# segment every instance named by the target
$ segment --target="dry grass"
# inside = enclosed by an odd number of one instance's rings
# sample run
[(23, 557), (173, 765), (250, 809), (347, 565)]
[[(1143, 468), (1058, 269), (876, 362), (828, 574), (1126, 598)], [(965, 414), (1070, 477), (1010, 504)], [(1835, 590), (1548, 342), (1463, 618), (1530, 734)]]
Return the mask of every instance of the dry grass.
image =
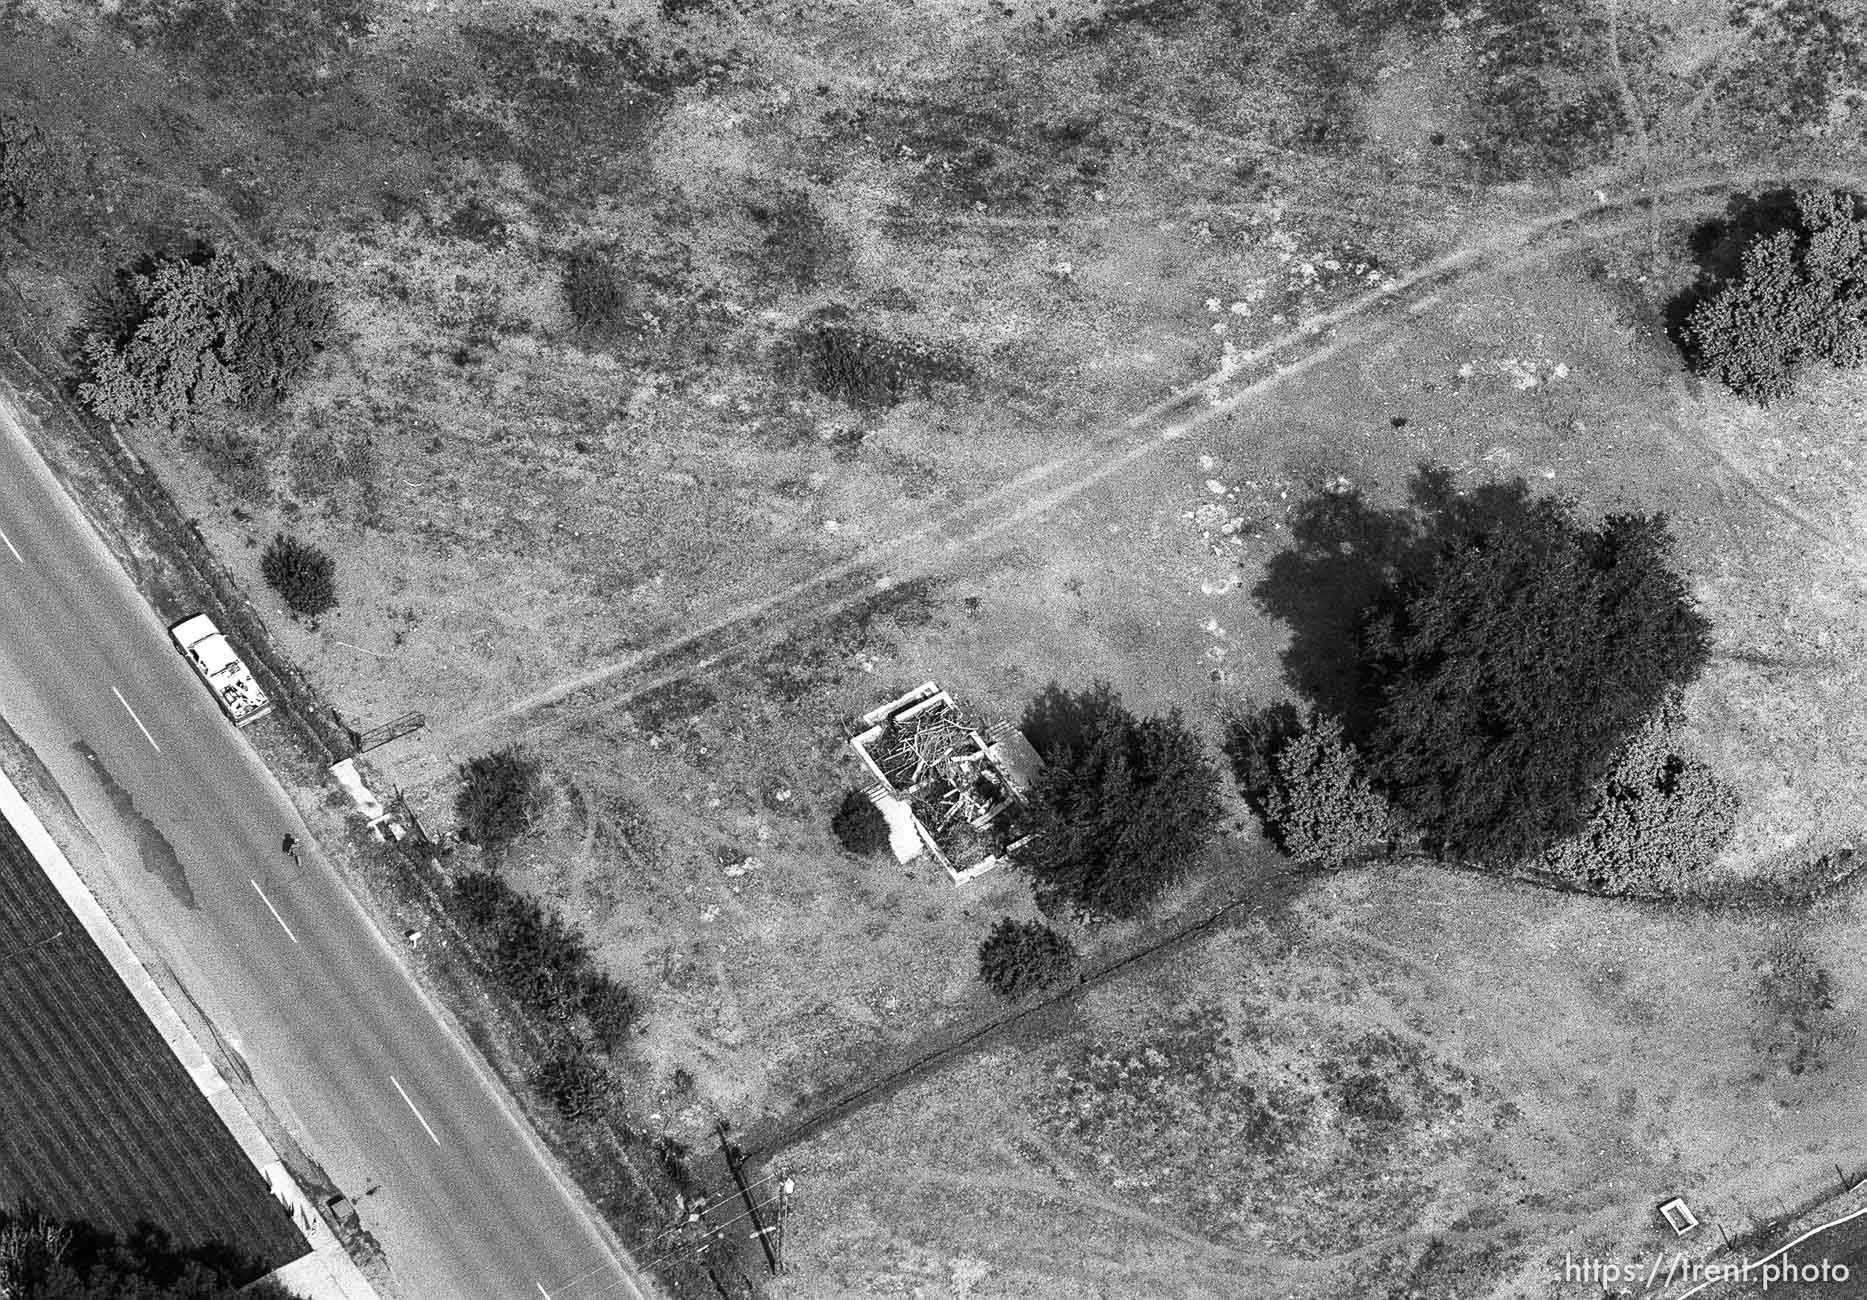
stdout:
[[(1498, 184), (1499, 132), (1568, 149), (1531, 102), (1479, 103), (1467, 95), (1484, 32), (1413, 29), (1378, 6), (1318, 5), (1242, 33), (1200, 4), (821, 7), (809, 11), (633, 6), (387, 7), (353, 49), (195, 33), (161, 57), (216, 86), (177, 87), (154, 53), (44, 39), (24, 85), (99, 156), (86, 224), (8, 264), (7, 275), (48, 337), (73, 323), (71, 284), (149, 242), (199, 230), (248, 240), (337, 288), (349, 341), (242, 458), (144, 430), (134, 440), (256, 594), (259, 543), (284, 526), (338, 556), (341, 606), (312, 629), (275, 617), (277, 635), (352, 722), (425, 710), (436, 729), (373, 756), (383, 778), (435, 813), (451, 805), (455, 766), (520, 731), (550, 766), (552, 809), (510, 870), (581, 923), (653, 1007), (638, 1116), (692, 1139), (714, 1114), (777, 1115), (900, 1045), (988, 1013), (973, 954), (992, 921), (1032, 906), (1011, 872), (956, 892), (942, 876), (847, 858), (826, 824), (854, 772), (835, 723), (930, 675), (985, 712), (1011, 716), (1048, 680), (1111, 679), (1139, 711), (1179, 707), (1208, 725), (1236, 700), (1284, 691), (1289, 634), (1252, 597), (1300, 502), (1342, 479), (1389, 505), (1422, 460), (1479, 480), (1518, 473), (1592, 511), (1665, 508), (1719, 637), (1716, 666), (1689, 699), (1694, 740), (1747, 802), (1731, 876), (1767, 875), (1860, 829), (1857, 378), (1828, 379), (1801, 401), (1761, 413), (1686, 382), (1658, 324), (1704, 198), (1671, 200), (1614, 236), (1573, 233), (1393, 312), (1343, 322), (1370, 332), (1132, 461), (1112, 458), (1158, 434), (1122, 422), (1393, 276), (1649, 178), (1853, 155), (1859, 130), (1845, 122), (1802, 154), (1715, 78), (1783, 54), (1767, 23), (1737, 35), (1710, 10), (1652, 40), (1653, 7), (1618, 6), (1614, 65), (1586, 6), (1561, 36), (1564, 86), (1644, 111), (1645, 140), (1584, 147), (1560, 180)], [(1497, 1288), (1564, 1234), (1603, 1240), (1658, 1188), (1701, 1186), (1718, 1214), (1761, 1147), (1727, 1140), (1776, 1100), (1811, 1116), (1781, 1148), (1813, 1153), (1838, 1019), (1808, 1008), (1857, 996), (1834, 957), (1843, 917), (1774, 934), (1767, 992), (1753, 990), (1756, 928), (1439, 881), (1426, 908), (1405, 887), (1352, 877), (1320, 889), (1285, 940), (1251, 930), (1216, 940), (1146, 990), (1099, 993), (1069, 1036), (988, 1056), (794, 1154), (807, 1175), (794, 1241), (802, 1294), (1235, 1294), (1237, 1279), (1314, 1295), (1363, 1294), (1416, 1270), (1422, 1288)], [(798, 331), (831, 307), (870, 333), (935, 345), (970, 377), (860, 411), (808, 389)], [(626, 699), (470, 731), (467, 719), (722, 620), (699, 671)], [(560, 292), (566, 260), (599, 251), (623, 288), (613, 328), (578, 329)], [(842, 564), (835, 600), (754, 626), (729, 615)], [(923, 529), (934, 571), (884, 590), (864, 555)], [(996, 490), (1004, 526), (974, 546), (942, 522)], [(1704, 1032), (1727, 1091), (1686, 1092), (1706, 1056)], [(302, 97), (261, 96), (283, 59)]]
[(962, 1294), (976, 1297), (1156, 1294), (1556, 1295), (1563, 1252), (1628, 1257), (1667, 1246), (1650, 1206), (1676, 1191), (1731, 1234), (1807, 1191), (1832, 1161), (1856, 1168), (1867, 1149), (1834, 1115), (1859, 1104), (1864, 1082), (1849, 1048), (1865, 981), (1847, 954), (1861, 927), (1852, 904), (1815, 917), (1764, 914), (1718, 919), (1565, 899), (1427, 871), (1387, 881), (1368, 871), (1328, 880), (1288, 915), (1217, 936), (1166, 975), (1121, 981), (1091, 997), (1074, 1032), (975, 1059), (787, 1153), (804, 1193), (790, 1231), (796, 1295)]

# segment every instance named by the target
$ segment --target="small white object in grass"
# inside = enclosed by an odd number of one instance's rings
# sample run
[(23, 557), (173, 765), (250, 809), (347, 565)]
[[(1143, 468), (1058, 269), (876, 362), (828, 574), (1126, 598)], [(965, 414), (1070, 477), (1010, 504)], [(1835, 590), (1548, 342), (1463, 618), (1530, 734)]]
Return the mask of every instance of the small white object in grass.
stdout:
[(832, 519), (824, 521), (822, 526), (824, 531), (833, 533), (839, 531), (841, 526), (839, 521)]
[(1221, 311), (1221, 300), (1215, 297), (1210, 297), (1205, 300), (1206, 309), (1210, 312), (1215, 313)]
[(1217, 463), (1215, 458), (1209, 454), (1203, 454), (1198, 458), (1199, 468), (1204, 471), (1210, 471), (1216, 468)]
[(1562, 379), (1567, 378), (1569, 373), (1569, 369), (1566, 364), (1559, 362), (1553, 368), (1552, 373), (1555, 378)]
[(1056, 273), (1066, 277), (1072, 274), (1073, 270), (1073, 264), (1066, 261), (1058, 263), (1055, 269)]
[(1222, 495), (1226, 490), (1225, 484), (1215, 479), (1209, 479), (1205, 481), (1206, 490), (1215, 495)]
[(1233, 314), (1244, 318), (1252, 313), (1249, 304), (1243, 301), (1234, 301), (1230, 306), (1230, 310)]

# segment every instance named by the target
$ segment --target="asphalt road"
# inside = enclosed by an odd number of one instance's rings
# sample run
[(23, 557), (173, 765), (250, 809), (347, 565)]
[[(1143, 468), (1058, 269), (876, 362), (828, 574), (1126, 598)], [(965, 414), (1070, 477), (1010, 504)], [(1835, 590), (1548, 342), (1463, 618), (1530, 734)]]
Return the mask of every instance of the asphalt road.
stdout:
[[(260, 1091), (297, 1141), (354, 1200), (388, 1256), (397, 1288), (407, 1300), (568, 1300), (644, 1296), (617, 1244), (552, 1167), (536, 1138), (471, 1051), (453, 1036), (310, 839), (287, 797), (172, 646), (162, 625), (31, 447), (0, 395), (0, 713), (48, 769), (105, 852), (73, 854), (81, 872), (107, 874), (100, 893), (143, 956), (164, 962), (225, 1038), (237, 1044)], [(288, 829), (307, 845), (300, 870), (280, 850)]]

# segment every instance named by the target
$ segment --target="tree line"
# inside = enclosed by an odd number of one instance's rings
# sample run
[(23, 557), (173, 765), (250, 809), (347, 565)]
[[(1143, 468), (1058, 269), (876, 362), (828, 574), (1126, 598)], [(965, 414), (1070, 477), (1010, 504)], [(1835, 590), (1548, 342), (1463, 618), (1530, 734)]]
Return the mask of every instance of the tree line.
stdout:
[[(1379, 512), (1352, 493), (1325, 494), (1310, 506), (1313, 521), (1257, 594), (1264, 606), (1309, 620), (1318, 584), (1334, 582), (1358, 600), (1328, 631), (1345, 643), (1332, 673), (1295, 678), (1298, 700), (1239, 708), (1224, 720), (1222, 748), (1238, 792), (1275, 846), (1301, 863), (1337, 868), (1404, 851), (1551, 874), (1581, 888), (1610, 893), (1688, 892), (1736, 827), (1736, 795), (1680, 740), (1679, 694), (1706, 666), (1711, 630), (1674, 565), (1674, 541), (1664, 515), (1621, 512), (1587, 524), (1563, 501), (1536, 497), (1522, 480), (1461, 490), (1449, 471), (1424, 466), (1403, 509)], [(1029, 798), (1032, 839), (1012, 860), (1031, 881), (1041, 921), (1001, 920), (980, 944), (980, 974), (991, 987), (1013, 998), (1070, 977), (1077, 951), (1057, 928), (1068, 921), (1092, 926), (1140, 917), (1200, 868), (1225, 810), (1220, 762), (1179, 711), (1137, 717), (1108, 683), (1069, 689), (1054, 683), (1026, 707), (1021, 726), (1046, 764)], [(886, 830), (866, 798), (852, 793), (832, 821), (846, 847), (868, 854), (886, 847)], [(1336, 568), (1350, 531), (1370, 549), (1365, 585)]]

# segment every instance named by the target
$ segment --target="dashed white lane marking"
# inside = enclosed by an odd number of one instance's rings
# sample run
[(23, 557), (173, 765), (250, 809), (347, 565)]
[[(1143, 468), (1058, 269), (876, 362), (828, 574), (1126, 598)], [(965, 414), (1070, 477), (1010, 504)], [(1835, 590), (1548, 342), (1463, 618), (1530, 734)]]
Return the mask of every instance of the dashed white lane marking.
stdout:
[(24, 563), (23, 557), (5, 533), (4, 530), (0, 530), (0, 542), (4, 542), (6, 547), (12, 554), (17, 561)]
[(415, 1116), (436, 1146), (441, 1146), (440, 1140), (402, 1086), (394, 1076), (390, 1076), (391, 1082), (410, 1110)]
[(161, 752), (160, 746), (118, 689), (113, 686), (112, 690), (119, 702), (157, 753)]
[(276, 920), (288, 936), (295, 944), (299, 942), (283, 918), (267, 897), (262, 888), (258, 885), (256, 880), (250, 880), (250, 882)]

